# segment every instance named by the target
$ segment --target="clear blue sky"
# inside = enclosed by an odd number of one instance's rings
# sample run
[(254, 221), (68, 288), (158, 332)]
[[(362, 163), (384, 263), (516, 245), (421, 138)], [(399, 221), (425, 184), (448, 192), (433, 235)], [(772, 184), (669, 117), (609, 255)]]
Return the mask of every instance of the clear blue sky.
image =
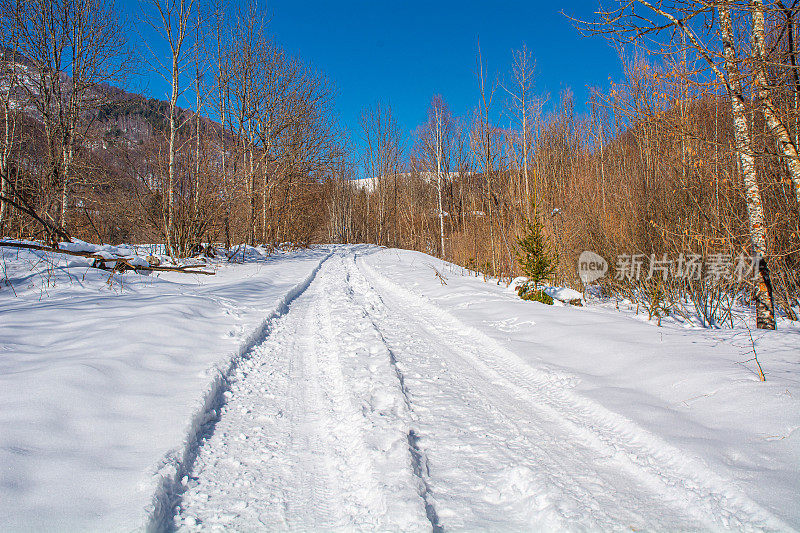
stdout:
[[(511, 51), (525, 43), (536, 58), (538, 74), (537, 90), (550, 95), (550, 105), (558, 101), (560, 91), (568, 87), (574, 91), (577, 111), (584, 110), (589, 86), (607, 87), (609, 77), (617, 79), (621, 70), (616, 52), (601, 38), (583, 38), (572, 26), (572, 22), (561, 14), (561, 10), (580, 18), (591, 18), (599, 0), (578, 0), (571, 2), (542, 2), (530, 0), (442, 0), (438, 1), (342, 0), (273, 0), (266, 3), (269, 20), (268, 29), (284, 47), (312, 64), (332, 79), (338, 89), (336, 103), (342, 121), (358, 142), (358, 117), (363, 106), (381, 100), (390, 104), (403, 132), (408, 134), (424, 121), (427, 106), (433, 94), (442, 93), (455, 115), (467, 115), (477, 105), (476, 50), (479, 37), (486, 69), (491, 76), (506, 75), (510, 69)], [(131, 84), (154, 97), (165, 98), (168, 87), (154, 75), (143, 74)], [(143, 56), (149, 53), (140, 43), (149, 37), (147, 28), (139, 26), (132, 35)], [(120, 6), (132, 16), (138, 12), (138, 0), (118, 0)]]

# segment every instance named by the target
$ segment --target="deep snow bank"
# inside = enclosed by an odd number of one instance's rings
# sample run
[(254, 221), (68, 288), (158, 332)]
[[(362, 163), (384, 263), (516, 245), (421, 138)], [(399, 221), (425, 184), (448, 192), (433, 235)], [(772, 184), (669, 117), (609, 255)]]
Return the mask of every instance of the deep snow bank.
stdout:
[(310, 276), (329, 251), (322, 249), (260, 257), (253, 250), (246, 264), (233, 265), (218, 261), (216, 277), (163, 273), (159, 276), (115, 275), (108, 284), (108, 273), (86, 267), (81, 258), (0, 248), (0, 484), (0, 528), (7, 530), (124, 530), (145, 526), (162, 476), (185, 453), (186, 444), (201, 418), (220, 376), (291, 290)]

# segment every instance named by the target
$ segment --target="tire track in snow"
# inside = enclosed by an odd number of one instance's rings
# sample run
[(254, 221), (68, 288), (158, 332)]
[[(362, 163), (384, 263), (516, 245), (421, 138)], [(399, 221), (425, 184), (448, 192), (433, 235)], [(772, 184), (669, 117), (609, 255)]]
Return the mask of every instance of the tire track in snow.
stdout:
[(435, 501), (428, 480), (430, 474), (427, 463), (427, 458), (419, 447), (419, 437), (413, 429), (408, 432), (408, 441), (409, 449), (412, 459), (412, 468), (414, 473), (419, 479), (422, 486), (421, 497), (424, 501), (426, 516), (430, 522), (434, 533), (443, 532), (444, 530), (434, 504)]
[[(424, 504), (426, 516), (434, 533), (444, 531), (434, 504), (434, 500), (428, 480), (429, 473), (427, 465), (427, 458), (419, 447), (419, 434), (411, 427), (407, 434), (408, 449), (413, 473), (419, 480), (419, 494)], [(348, 293), (353, 304), (358, 307), (363, 309), (363, 314), (370, 322), (388, 356), (407, 410), (413, 418), (413, 408), (405, 382), (405, 378), (398, 365), (397, 359), (380, 329), (362, 302), (358, 301), (355, 288), (352, 281), (354, 276), (359, 276), (355, 262), (357, 255), (353, 254), (347, 262), (347, 269), (346, 280), (348, 288)]]
[(167, 453), (155, 470), (155, 490), (147, 511), (146, 532), (172, 530), (174, 510), (185, 488), (182, 482), (194, 463), (203, 435), (213, 430), (213, 426), (218, 419), (220, 408), (225, 404), (225, 394), (230, 388), (230, 380), (243, 361), (252, 356), (252, 351), (268, 337), (275, 322), (289, 311), (292, 302), (307, 290), (324, 264), (334, 253), (330, 251), (314, 268), (307, 277), (290, 289), (279, 302), (276, 307), (247, 338), (232, 357), (223, 365), (218, 365), (212, 370), (213, 377), (202, 399), (200, 408), (189, 422), (185, 436), (181, 446)]
[[(428, 420), (424, 442), (432, 463), (431, 488), (439, 499), (439, 511), (447, 527), (449, 517), (456, 527), (488, 527), (502, 523), (504, 527), (619, 528), (626, 526), (672, 529), (789, 529), (787, 525), (744, 495), (733, 490), (725, 480), (635, 424), (568, 390), (570, 379), (534, 369), (484, 334), (459, 322), (455, 317), (390, 281), (360, 261), (374, 286), (362, 276), (365, 305), (395, 351), (406, 377), (415, 411)], [(435, 403), (452, 402), (469, 415), (437, 408)], [(494, 501), (481, 502), (481, 493), (498, 489)], [(492, 513), (502, 508), (506, 514), (506, 522), (495, 522)], [(464, 450), (460, 464), (446, 457)], [(481, 483), (480, 477), (497, 478), (491, 483)], [(486, 438), (476, 438), (472, 432), (486, 432)], [(509, 471), (495, 476), (498, 465)], [(494, 453), (500, 460), (480, 455)], [(441, 428), (446, 424), (456, 426), (455, 430)], [(427, 418), (421, 407), (431, 409)], [(520, 514), (515, 518), (509, 508)]]
[(361, 310), (351, 305), (341, 257), (328, 261), (310, 287), (292, 303), (291, 310), (278, 320), (271, 335), (258, 347), (236, 375), (216, 429), (201, 448), (176, 520), (177, 528), (192, 530), (197, 528), (252, 529), (255, 522), (270, 528), (310, 530), (350, 529), (421, 530), (427, 522), (417, 495), (407, 447), (407, 413), (390, 364), (378, 335)]

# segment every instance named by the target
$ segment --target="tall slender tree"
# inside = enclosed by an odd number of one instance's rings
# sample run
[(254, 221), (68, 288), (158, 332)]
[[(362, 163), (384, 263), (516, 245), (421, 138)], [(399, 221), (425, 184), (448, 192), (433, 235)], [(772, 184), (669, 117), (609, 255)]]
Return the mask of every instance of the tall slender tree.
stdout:
[(176, 209), (175, 191), (177, 176), (178, 132), (182, 125), (178, 116), (178, 99), (185, 90), (181, 88), (181, 74), (187, 66), (187, 59), (190, 55), (192, 44), (187, 39), (191, 36), (193, 28), (191, 26), (195, 0), (141, 0), (158, 14), (145, 14), (144, 19), (169, 46), (170, 54), (168, 61), (164, 63), (154, 52), (153, 57), (160, 73), (170, 84), (171, 89), (168, 108), (168, 174), (165, 225), (164, 230), (168, 252), (174, 256), (180, 254), (179, 245), (176, 241), (175, 215)]

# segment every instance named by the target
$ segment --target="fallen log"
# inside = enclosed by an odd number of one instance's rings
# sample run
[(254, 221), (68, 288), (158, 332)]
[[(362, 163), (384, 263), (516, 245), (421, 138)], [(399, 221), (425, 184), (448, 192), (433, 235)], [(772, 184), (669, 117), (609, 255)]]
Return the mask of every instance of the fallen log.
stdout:
[[(82, 257), (93, 259), (96, 261), (90, 266), (103, 270), (112, 270), (118, 272), (123, 272), (130, 270), (138, 272), (159, 271), (207, 275), (215, 275), (215, 272), (203, 270), (195, 270), (196, 266), (191, 265), (179, 266), (160, 266), (152, 265), (146, 266), (133, 265), (130, 261), (134, 258), (130, 257), (113, 257), (109, 258), (93, 252), (75, 251), (67, 250), (59, 248), (36, 244), (21, 243), (0, 241), (0, 247), (6, 247), (50, 252)], [(114, 263), (113, 267), (106, 266), (106, 263)]]

